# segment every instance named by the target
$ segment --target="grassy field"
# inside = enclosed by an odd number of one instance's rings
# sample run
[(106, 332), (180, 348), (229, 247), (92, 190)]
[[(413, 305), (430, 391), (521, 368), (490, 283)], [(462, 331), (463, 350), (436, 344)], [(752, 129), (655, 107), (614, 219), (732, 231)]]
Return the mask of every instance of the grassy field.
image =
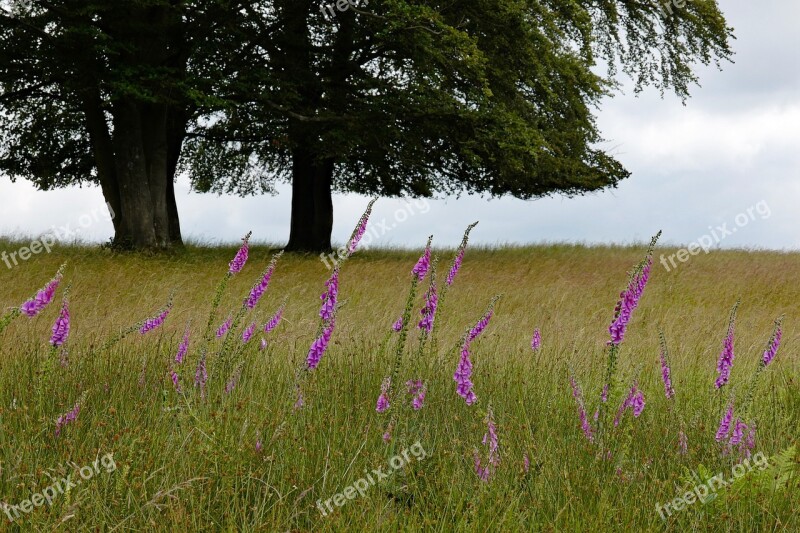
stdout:
[[(231, 335), (227, 349), (216, 337), (208, 344), (205, 398), (193, 384), (214, 293), (237, 249), (192, 247), (170, 256), (121, 255), (91, 247), (58, 247), (10, 269), (0, 262), (0, 303), (4, 314), (28, 300), (67, 262), (55, 300), (38, 317), (16, 317), (0, 335), (0, 502), (13, 507), (33, 498), (31, 512), (3, 507), (0, 530), (185, 531), (417, 531), (800, 531), (798, 456), (791, 453), (800, 432), (800, 359), (797, 352), (800, 311), (800, 254), (735, 251), (701, 253), (667, 273), (658, 258), (675, 250), (657, 248), (649, 282), (619, 350), (619, 365), (607, 410), (612, 415), (635, 378), (647, 402), (638, 419), (628, 411), (617, 428), (610, 425), (591, 442), (583, 434), (570, 384), (570, 371), (581, 385), (589, 417), (597, 407), (608, 355), (608, 327), (631, 268), (646, 254), (646, 247), (595, 247), (552, 245), (501, 249), (468, 247), (461, 270), (436, 314), (434, 339), (419, 349), (420, 331), (411, 327), (387, 413), (375, 412), (382, 381), (393, 372), (398, 335), (390, 327), (403, 311), (419, 251), (359, 250), (341, 269), (336, 325), (327, 351), (314, 371), (301, 370), (320, 327), (320, 297), (330, 273), (318, 257), (281, 256), (268, 291)], [(774, 320), (784, 313), (783, 339), (775, 360), (763, 372), (745, 416), (758, 425), (754, 452), (770, 458), (768, 469), (755, 468), (708, 500), (667, 514), (656, 509), (719, 472), (729, 479), (742, 457), (724, 450), (714, 437), (731, 393), (742, 400), (772, 333)], [(255, 244), (244, 269), (230, 279), (213, 322), (214, 329), (237, 310), (275, 251)], [(459, 362), (460, 338), (479, 320), (493, 297), (501, 294), (485, 332), (471, 343), (475, 406), (458, 397), (453, 375)], [(739, 297), (732, 381), (719, 392), (712, 388), (732, 306)], [(67, 284), (72, 325), (64, 367), (48, 342)], [(499, 462), (484, 482), (473, 464), (476, 449), (486, 465), (486, 415), (490, 406), (497, 427)], [(144, 335), (136, 331), (108, 347), (115, 335), (157, 313), (173, 290), (175, 303), (163, 326)], [(675, 399), (666, 399), (659, 360), (659, 327), (668, 341)], [(242, 344), (240, 331), (253, 321), (262, 326), (287, 299), (278, 328)], [(387, 474), (405, 450), (405, 465), (356, 494), (347, 488), (377, 469)], [(404, 384), (409, 379), (426, 381), (425, 407), (413, 411)], [(55, 437), (56, 420), (80, 401), (80, 414)], [(440, 287), (455, 251), (436, 250)], [(173, 361), (188, 323), (192, 335), (184, 364)], [(416, 289), (412, 326), (419, 320), (428, 278)], [(44, 492), (67, 474), (81, 482), (68, 490)], [(541, 329), (542, 348), (534, 352), (530, 345), (534, 328)], [(230, 394), (222, 389), (239, 368), (241, 375)], [(688, 439), (688, 453), (681, 453), (678, 436), (682, 427)], [(26, 243), (0, 241), (0, 250), (16, 250)], [(176, 392), (169, 370), (179, 373), (182, 393)], [(298, 382), (306, 405), (295, 410)], [(37, 494), (45, 492), (52, 502), (35, 506)], [(391, 424), (389, 444), (382, 437)]]

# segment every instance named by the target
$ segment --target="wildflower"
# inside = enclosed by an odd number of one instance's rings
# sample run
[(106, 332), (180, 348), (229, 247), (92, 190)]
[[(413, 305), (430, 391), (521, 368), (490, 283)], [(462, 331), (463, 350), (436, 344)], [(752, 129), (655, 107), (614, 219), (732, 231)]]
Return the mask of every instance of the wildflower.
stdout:
[(530, 467), (530, 461), (528, 456), (526, 452), (524, 455), (523, 453), (523, 468), (526, 475), (529, 471)]
[(633, 312), (638, 305), (643, 292), (649, 278), (652, 264), (652, 257), (648, 254), (645, 264), (641, 270), (633, 275), (626, 290), (620, 293), (620, 299), (615, 309), (615, 316), (613, 321), (609, 328), (610, 338), (608, 345), (619, 345), (624, 339), (625, 333)]
[(77, 418), (80, 411), (80, 401), (75, 404), (75, 406), (71, 410), (64, 414), (59, 417), (56, 422), (55, 436), (58, 437), (61, 433), (62, 429), (67, 425), (75, 421)]
[(762, 361), (763, 367), (767, 367), (771, 362), (777, 353), (778, 349), (780, 345), (782, 336), (781, 319), (776, 320), (775, 329), (769, 343), (768, 347), (763, 354)]
[(574, 377), (570, 376), (570, 384), (572, 389), (572, 393), (578, 405), (581, 428), (585, 436), (590, 442), (594, 441), (593, 431), (591, 425), (588, 420), (585, 408), (581, 389)]
[(237, 366), (228, 382), (227, 381), (226, 385), (224, 389), (225, 394), (230, 394), (236, 386), (241, 376), (242, 370), (242, 366), (241, 364)]
[(267, 343), (266, 339), (262, 338), (260, 342), (259, 350), (262, 351), (266, 348), (267, 344)]
[(397, 332), (401, 331), (403, 327), (403, 318), (401, 317), (396, 320), (392, 326), (392, 329)]
[(412, 403), (412, 408), (416, 411), (420, 410), (423, 406), (427, 389), (426, 385), (420, 380), (413, 381), (413, 380), (406, 381), (406, 386), (409, 394), (413, 396)]
[(332, 275), (325, 283), (326, 290), (320, 297), (323, 301), (322, 306), (320, 310), (319, 315), (323, 321), (329, 321), (333, 315), (336, 307), (338, 296), (339, 274), (339, 268), (334, 268)]
[(62, 272), (64, 267), (63, 264), (56, 274), (43, 288), (38, 291), (34, 297), (23, 303), (20, 307), (20, 311), (30, 317), (38, 315), (53, 299), (63, 276)]
[(227, 320), (220, 326), (216, 332), (216, 338), (220, 338), (225, 335), (230, 328), (232, 324), (232, 317), (229, 316)]
[(744, 421), (739, 418), (737, 418), (732, 431), (729, 442), (730, 446), (735, 446), (739, 445), (744, 437), (744, 431), (748, 429)]
[(305, 403), (304, 401), (304, 397), (302, 391), (298, 385), (297, 390), (297, 394), (296, 401), (293, 407), (295, 411), (299, 410), (304, 407)]
[(609, 386), (607, 383), (603, 388), (601, 394), (601, 401), (606, 404), (608, 397)]
[(730, 432), (732, 417), (733, 419), (734, 409), (733, 402), (731, 402), (722, 418), (717, 432), (715, 438), (719, 442), (720, 442), (727, 438)]
[(351, 255), (355, 250), (366, 231), (368, 221), (374, 204), (376, 200), (372, 199), (368, 205), (366, 210), (362, 215), (349, 241), (347, 248), (347, 256)]
[(201, 395), (204, 399), (205, 395), (205, 388), (208, 377), (207, 371), (206, 369), (205, 354), (203, 354), (200, 359), (197, 366), (195, 374), (195, 378), (194, 383), (195, 387), (200, 387)]
[(277, 261), (281, 256), (283, 252), (278, 252), (273, 258), (263, 274), (259, 282), (255, 285), (253, 287), (248, 297), (245, 301), (245, 306), (249, 309), (253, 309), (266, 291), (273, 275)]
[(60, 347), (67, 341), (70, 331), (70, 313), (68, 307), (68, 302), (65, 296), (60, 313), (52, 329), (52, 335), (49, 343), (54, 347)]
[(434, 284), (432, 282), (425, 297), (426, 302), (421, 312), (423, 318), (421, 320), (418, 325), (418, 328), (424, 330), (430, 335), (433, 326), (438, 300), (435, 282)]
[(315, 369), (318, 365), (322, 357), (328, 346), (335, 324), (335, 317), (332, 316), (330, 321), (326, 328), (323, 331), (321, 336), (314, 340), (309, 350), (307, 358), (307, 368), (311, 370)]
[(490, 320), (493, 315), (493, 310), (490, 306), (490, 308), (487, 312), (470, 331), (468, 335), (468, 342), (472, 341), (480, 335), (484, 330), (488, 324)]
[(451, 286), (456, 275), (460, 269), (463, 259), (465, 253), (465, 249), (460, 249), (453, 263), (446, 279), (446, 285)]
[(429, 270), (430, 266), (431, 256), (431, 252), (430, 245), (432, 237), (429, 237), (427, 245), (423, 254), (418, 261), (412, 270), (412, 274), (416, 276), (419, 282), (423, 281)]
[(257, 453), (260, 453), (262, 451), (263, 447), (262, 442), (260, 438), (258, 438), (255, 445), (255, 449)]
[(280, 323), (285, 306), (283, 304), (278, 310), (274, 316), (265, 324), (264, 329), (264, 333), (269, 333), (276, 328), (279, 323)]
[(179, 382), (179, 376), (174, 370), (170, 370), (170, 376), (175, 388), (176, 392), (180, 394), (182, 392), (181, 389)]
[(243, 243), (233, 259), (229, 264), (229, 274), (231, 275), (239, 273), (241, 271), (248, 259), (249, 253), (249, 239), (252, 233), (253, 232), (248, 232), (248, 234), (242, 239)]
[(660, 358), (662, 376), (662, 380), (664, 384), (666, 399), (671, 399), (674, 397), (675, 393), (671, 380), (671, 370), (669, 366), (668, 355), (664, 334), (660, 332), (661, 345)]
[(187, 324), (187, 326), (184, 335), (179, 345), (178, 350), (176, 354), (175, 361), (178, 364), (182, 364), (185, 356), (188, 352), (190, 334), (190, 330)]
[(626, 409), (631, 408), (635, 419), (639, 417), (645, 406), (645, 399), (642, 391), (638, 389), (638, 385), (635, 381), (626, 398), (620, 406), (614, 421), (614, 427), (618, 426)]
[(688, 440), (686, 435), (684, 431), (680, 429), (679, 434), (679, 446), (681, 455), (686, 455), (688, 452)]
[(749, 427), (749, 431), (744, 443), (744, 453), (745, 457), (749, 458), (753, 449), (755, 448), (756, 428), (755, 423), (751, 423)]
[(473, 390), (474, 385), (471, 380), (472, 370), (472, 363), (470, 359), (470, 354), (469, 349), (470, 345), (468, 339), (462, 346), (460, 361), (454, 375), (454, 379), (457, 384), (456, 393), (466, 400), (467, 405), (472, 405), (478, 400)]
[(249, 342), (253, 335), (256, 327), (256, 323), (254, 322), (244, 330), (242, 334), (242, 342), (245, 343)]
[(491, 407), (489, 407), (485, 421), (487, 425), (487, 430), (482, 440), (482, 444), (488, 448), (487, 464), (484, 467), (477, 449), (474, 456), (476, 473), (482, 481), (488, 481), (491, 475), (500, 462), (497, 429), (495, 424)]
[(531, 343), (531, 347), (534, 352), (538, 351), (540, 349), (541, 345), (541, 334), (539, 328), (536, 328), (534, 331)]
[(386, 377), (383, 381), (381, 387), (381, 393), (378, 398), (376, 406), (376, 410), (378, 413), (382, 413), (389, 409), (390, 405), (389, 400), (389, 394), (391, 383), (390, 377)]
[(720, 355), (717, 366), (718, 377), (715, 381), (714, 388), (719, 389), (728, 383), (735, 356), (734, 349), (734, 341), (735, 319), (739, 301), (737, 301), (731, 312), (727, 334), (723, 345), (723, 349)]
[(156, 315), (145, 320), (140, 327), (138, 331), (142, 334), (145, 334), (161, 326), (171, 311), (172, 305), (172, 297), (171, 295), (168, 304)]
[(446, 285), (447, 287), (451, 286), (455, 277), (459, 271), (463, 261), (463, 259), (468, 242), (470, 232), (479, 222), (474, 222), (468, 226), (465, 232), (452, 264), (446, 280)]

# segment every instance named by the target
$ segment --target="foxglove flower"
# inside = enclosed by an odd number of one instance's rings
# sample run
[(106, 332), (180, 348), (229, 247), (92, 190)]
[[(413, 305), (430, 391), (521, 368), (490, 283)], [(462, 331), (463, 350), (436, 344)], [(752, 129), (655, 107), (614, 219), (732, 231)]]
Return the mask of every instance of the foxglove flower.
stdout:
[(259, 350), (262, 351), (267, 347), (267, 340), (262, 338), (260, 342)]
[(330, 321), (323, 331), (321, 336), (314, 340), (309, 350), (307, 357), (307, 368), (310, 370), (316, 369), (322, 357), (328, 346), (335, 324), (335, 317), (332, 316)]
[(462, 347), (460, 359), (455, 373), (453, 377), (457, 384), (456, 393), (466, 401), (467, 405), (472, 405), (478, 400), (473, 389), (474, 385), (471, 380), (472, 370), (472, 363), (470, 359), (470, 346), (469, 341), (465, 341)]
[(297, 394), (296, 399), (296, 401), (293, 407), (294, 410), (297, 411), (303, 408), (305, 404), (304, 399), (304, 397), (302, 391), (299, 386), (296, 389)]
[(264, 333), (269, 333), (277, 327), (281, 320), (284, 309), (283, 304), (278, 310), (274, 316), (265, 324), (264, 329)]
[(433, 326), (438, 300), (437, 292), (435, 283), (432, 282), (425, 297), (426, 302), (425, 305), (421, 311), (422, 318), (417, 327), (424, 330), (429, 334), (431, 333)]
[(145, 320), (140, 327), (138, 331), (142, 334), (145, 334), (159, 327), (163, 324), (170, 312), (172, 307), (172, 298), (170, 295), (170, 300), (166, 306), (156, 315)]
[(482, 333), (488, 324), (493, 315), (493, 309), (490, 308), (487, 312), (470, 331), (467, 338), (468, 342), (472, 342), (476, 338)]
[(331, 276), (325, 283), (326, 290), (320, 297), (323, 301), (322, 306), (320, 310), (319, 315), (323, 321), (329, 321), (333, 315), (336, 307), (338, 296), (339, 276), (339, 272), (338, 268), (334, 268)]
[(269, 265), (262, 275), (260, 280), (251, 290), (249, 295), (245, 301), (245, 307), (249, 309), (253, 309), (266, 291), (268, 287), (275, 269), (277, 261), (281, 256), (283, 252), (280, 252), (274, 256)]
[(416, 276), (419, 282), (422, 282), (426, 276), (430, 268), (431, 256), (431, 252), (430, 245), (432, 237), (429, 237), (428, 243), (423, 254), (420, 258), (412, 270), (412, 274)]
[(476, 473), (481, 480), (487, 482), (500, 462), (497, 430), (492, 411), (490, 406), (488, 410), (486, 419), (487, 431), (482, 440), (482, 444), (488, 448), (487, 464), (483, 466), (479, 453), (475, 450), (475, 467)]
[(40, 313), (45, 307), (51, 303), (55, 295), (57, 289), (63, 277), (62, 272), (64, 265), (57, 272), (55, 276), (43, 288), (38, 291), (34, 297), (23, 303), (20, 307), (20, 311), (30, 317), (34, 317)]
[(49, 343), (54, 347), (60, 347), (67, 341), (70, 331), (70, 313), (68, 307), (68, 302), (66, 298), (63, 301), (60, 313), (52, 329), (52, 335)]
[(372, 199), (368, 205), (366, 210), (362, 215), (348, 243), (347, 250), (347, 255), (350, 256), (354, 252), (366, 231), (368, 221), (372, 211), (372, 207), (377, 199)]
[(185, 357), (188, 352), (190, 334), (190, 330), (188, 326), (180, 343), (176, 354), (175, 361), (178, 364), (182, 364)]
[(652, 258), (649, 254), (643, 268), (633, 276), (626, 290), (620, 293), (620, 299), (615, 309), (615, 315), (614, 319), (609, 327), (610, 338), (608, 345), (619, 345), (624, 339), (625, 333), (633, 312), (638, 305), (646, 285), (649, 279), (652, 263)]
[(401, 331), (403, 327), (403, 318), (401, 317), (397, 319), (392, 326), (392, 329), (397, 332)]
[(592, 427), (588, 420), (581, 389), (574, 377), (570, 376), (570, 383), (573, 396), (578, 406), (579, 412), (579, 416), (581, 428), (585, 436), (590, 442), (594, 442), (594, 437)]
[(465, 251), (462, 247), (457, 254), (446, 279), (446, 285), (451, 286), (455, 277), (460, 269), (463, 261)]
[(195, 378), (194, 383), (195, 387), (199, 387), (201, 392), (201, 397), (205, 398), (205, 388), (208, 377), (207, 371), (206, 369), (205, 354), (203, 354), (200, 359), (197, 366), (195, 374)]
[(174, 386), (176, 392), (180, 394), (182, 391), (179, 382), (179, 376), (174, 370), (170, 370), (170, 376)]
[(732, 402), (731, 402), (722, 418), (717, 432), (715, 438), (718, 442), (722, 442), (727, 438), (730, 433), (731, 428), (731, 424), (734, 412), (734, 407)]
[(718, 377), (715, 381), (714, 388), (719, 389), (728, 383), (735, 356), (734, 349), (734, 341), (735, 319), (739, 302), (737, 301), (731, 312), (727, 334), (723, 344), (723, 349), (720, 355), (717, 366)]
[(541, 345), (541, 334), (539, 328), (536, 328), (534, 331), (531, 343), (531, 347), (534, 352), (538, 351), (540, 349)]
[(455, 277), (460, 270), (471, 230), (479, 223), (476, 222), (469, 225), (466, 230), (463, 237), (446, 279), (446, 286), (448, 287), (452, 285)]
[(242, 368), (241, 364), (236, 367), (234, 372), (231, 377), (226, 384), (224, 391), (225, 394), (230, 394), (237, 385), (239, 380), (241, 376)]
[(256, 440), (255, 449), (258, 454), (259, 453), (262, 451), (263, 447), (263, 445), (261, 440), (260, 438)]
[(735, 424), (734, 422), (733, 430), (730, 437), (729, 444), (733, 447), (741, 444), (744, 437), (744, 432), (748, 429), (744, 421), (737, 417)]
[(248, 232), (248, 234), (242, 239), (243, 243), (233, 259), (229, 264), (229, 274), (231, 275), (239, 273), (243, 268), (247, 261), (249, 256), (249, 239), (252, 233), (253, 232)]
[(688, 452), (688, 440), (686, 435), (684, 431), (680, 429), (679, 436), (679, 446), (681, 455), (686, 455)]
[(382, 413), (389, 409), (390, 405), (389, 398), (389, 394), (391, 383), (390, 377), (386, 377), (383, 381), (381, 387), (381, 392), (377, 401), (376, 406), (376, 410), (378, 413)]
[(756, 429), (755, 423), (751, 423), (749, 427), (749, 431), (744, 443), (744, 454), (748, 459), (751, 455), (752, 451), (755, 447)]
[(630, 390), (628, 395), (619, 408), (614, 421), (614, 427), (618, 426), (625, 412), (628, 408), (632, 409), (635, 418), (639, 417), (645, 406), (645, 399), (642, 391), (638, 389), (638, 385), (635, 381)]
[(242, 341), (245, 345), (251, 339), (255, 331), (256, 325), (255, 321), (253, 323), (244, 330), (242, 334)]
[(412, 403), (412, 408), (416, 411), (420, 410), (423, 406), (427, 389), (426, 385), (420, 380), (410, 380), (405, 383), (409, 394), (413, 396)]
[(232, 324), (232, 317), (228, 317), (228, 319), (220, 326), (216, 332), (216, 338), (220, 338), (225, 335), (230, 328)]
[(665, 338), (662, 333), (660, 334), (661, 340), (660, 358), (662, 379), (664, 386), (666, 398), (671, 399), (674, 397), (675, 393), (671, 380), (671, 370), (669, 365), (667, 348)]
[(71, 410), (64, 414), (59, 417), (56, 422), (55, 436), (58, 437), (61, 433), (64, 427), (69, 424), (75, 421), (79, 415), (80, 409), (80, 402), (78, 402)]
[(763, 367), (767, 367), (769, 365), (776, 355), (780, 345), (782, 336), (781, 319), (777, 319), (774, 331), (768, 347), (763, 354), (762, 361)]

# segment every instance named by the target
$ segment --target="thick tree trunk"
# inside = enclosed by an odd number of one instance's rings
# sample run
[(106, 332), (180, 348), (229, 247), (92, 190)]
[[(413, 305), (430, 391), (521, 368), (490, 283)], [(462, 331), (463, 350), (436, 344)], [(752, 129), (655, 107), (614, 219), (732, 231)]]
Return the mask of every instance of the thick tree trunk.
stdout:
[(120, 206), (114, 242), (118, 247), (138, 249), (166, 249), (181, 243), (180, 231), (174, 194), (173, 178), (175, 166), (171, 165), (167, 139), (167, 108), (133, 101), (121, 101), (116, 103), (113, 111), (114, 123), (113, 139), (116, 175), (118, 181)]
[(320, 162), (315, 161), (308, 152), (302, 149), (296, 149), (293, 155), (292, 200), (290, 238), (286, 247), (286, 251), (309, 252), (328, 252), (331, 248), (331, 235), (333, 223), (333, 210), (331, 190), (333, 170), (334, 166), (331, 160)]

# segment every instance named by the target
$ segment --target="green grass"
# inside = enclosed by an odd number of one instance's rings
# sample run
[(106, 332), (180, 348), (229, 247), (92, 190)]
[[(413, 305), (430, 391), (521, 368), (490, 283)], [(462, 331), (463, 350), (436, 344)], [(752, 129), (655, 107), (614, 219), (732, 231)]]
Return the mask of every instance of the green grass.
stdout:
[[(317, 256), (282, 256), (266, 295), (243, 324), (264, 323), (287, 297), (285, 319), (269, 337), (266, 351), (258, 351), (259, 335), (242, 350), (243, 373), (231, 395), (222, 394), (232, 366), (220, 371), (217, 340), (210, 345), (208, 397), (204, 401), (191, 385), (213, 294), (236, 249), (195, 247), (169, 256), (120, 255), (88, 246), (59, 247), (9, 270), (0, 262), (0, 304), (5, 312), (29, 298), (67, 261), (64, 280), (55, 301), (37, 318), (18, 317), (0, 335), (0, 502), (16, 505), (51, 485), (51, 481), (112, 451), (117, 470), (97, 474), (12, 523), (0, 512), (1, 530), (193, 531), (200, 530), (253, 531), (618, 531), (622, 530), (799, 531), (797, 473), (778, 491), (752, 473), (744, 489), (721, 491), (715, 503), (693, 505), (662, 521), (655, 506), (686, 492), (685, 473), (701, 466), (728, 476), (737, 459), (722, 455), (714, 437), (727, 397), (711, 388), (731, 305), (741, 297), (736, 334), (736, 359), (730, 383), (741, 395), (771, 335), (774, 318), (785, 313), (783, 344), (776, 359), (760, 379), (751, 412), (758, 425), (757, 451), (771, 457), (797, 442), (800, 404), (797, 346), (800, 254), (722, 250), (696, 256), (668, 273), (658, 262), (659, 255), (675, 250), (657, 249), (651, 278), (619, 354), (619, 388), (628, 387), (635, 373), (648, 404), (635, 421), (629, 414), (607, 440), (613, 456), (605, 460), (581, 433), (567, 369), (571, 367), (582, 385), (590, 413), (594, 413), (606, 363), (607, 328), (628, 271), (644, 255), (644, 247), (549, 246), (468, 249), (462, 269), (436, 319), (437, 349), (417, 354), (418, 332), (412, 329), (396, 385), (414, 377), (427, 380), (428, 392), (424, 409), (413, 413), (404, 394), (396, 396), (390, 412), (396, 419), (390, 446), (381, 439), (391, 416), (374, 411), (382, 380), (393, 369), (395, 336), (389, 328), (403, 310), (418, 251), (360, 251), (342, 267), (336, 330), (320, 365), (303, 384), (306, 408), (294, 411), (296, 373), (318, 331), (320, 297), (329, 273)], [(315, 506), (364, 476), (364, 471), (386, 467), (390, 456), (418, 441), (427, 455), (324, 518)], [(456, 394), (452, 376), (458, 362), (459, 338), (478, 320), (495, 294), (502, 294), (488, 328), (472, 345), (477, 405), (469, 406)], [(73, 327), (68, 345), (70, 366), (42, 374), (52, 353), (47, 343), (65, 285), (69, 283)], [(256, 245), (244, 270), (229, 282), (214, 327), (236, 309), (275, 251)], [(481, 442), (489, 403), (499, 428), (501, 463), (487, 484), (479, 480), (472, 465), (475, 448), (486, 454)], [(175, 290), (175, 306), (164, 326), (143, 337), (136, 331), (106, 351), (100, 347), (120, 331), (157, 312)], [(660, 381), (658, 326), (669, 341), (677, 399), (672, 407)], [(184, 394), (175, 393), (168, 372), (188, 320), (193, 332), (187, 362), (179, 368)], [(55, 421), (86, 394), (78, 420), (54, 438)], [(685, 420), (690, 454), (678, 454), (678, 416)], [(542, 328), (543, 348), (534, 354), (529, 347), (533, 327)], [(440, 251), (439, 278), (445, 275), (454, 251)], [(412, 315), (416, 323), (427, 282), (418, 289)], [(0, 240), (0, 250), (15, 250), (24, 244)], [(530, 456), (531, 471), (523, 472), (522, 454)]]

